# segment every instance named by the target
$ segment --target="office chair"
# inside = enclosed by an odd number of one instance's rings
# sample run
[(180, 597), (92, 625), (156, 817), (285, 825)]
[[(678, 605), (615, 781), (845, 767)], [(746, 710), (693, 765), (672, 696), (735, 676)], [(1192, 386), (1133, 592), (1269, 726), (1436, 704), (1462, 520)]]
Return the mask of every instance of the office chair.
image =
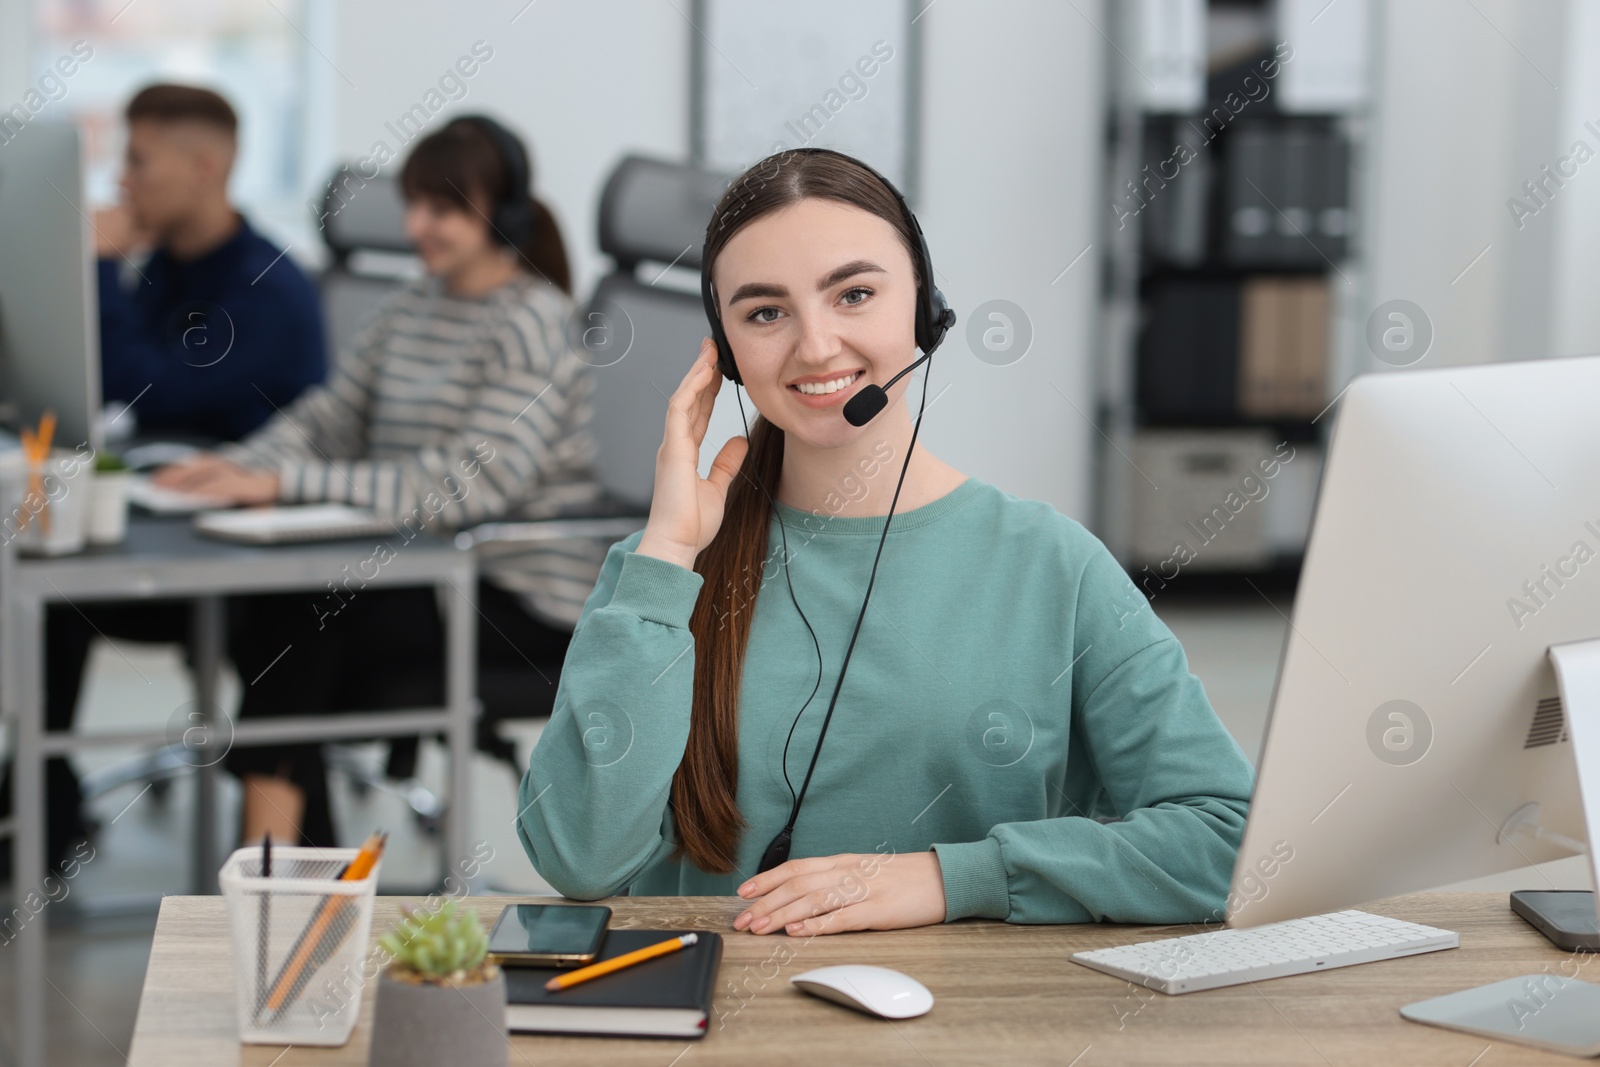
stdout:
[(344, 351), (384, 299), (424, 273), (404, 233), (404, 204), (397, 180), (386, 176), (364, 178), (347, 165), (337, 168), (327, 185), (318, 222), (330, 259), (319, 280), (328, 352), (336, 356)]
[[(485, 555), (529, 544), (565, 540), (597, 540), (608, 545), (640, 529), (647, 519), (667, 398), (707, 331), (698, 289), (698, 272), (706, 222), (731, 176), (631, 154), (616, 164), (603, 189), (597, 221), (598, 245), (612, 263), (574, 323), (572, 341), (575, 350), (594, 368), (593, 431), (599, 446), (598, 473), (605, 495), (600, 505), (579, 516), (489, 523), (458, 533), (457, 543)], [(497, 724), (512, 719), (547, 718), (552, 710), (561, 663), (486, 669), (480, 672), (479, 746), (521, 772), (512, 745), (497, 733)]]

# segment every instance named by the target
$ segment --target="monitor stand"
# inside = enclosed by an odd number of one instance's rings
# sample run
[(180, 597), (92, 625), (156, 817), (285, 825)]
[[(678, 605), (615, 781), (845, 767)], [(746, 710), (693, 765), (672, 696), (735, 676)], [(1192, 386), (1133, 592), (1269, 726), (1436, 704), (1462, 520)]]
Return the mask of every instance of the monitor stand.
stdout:
[[(1600, 1056), (1600, 985), (1560, 977), (1547, 971), (1525, 975), (1401, 1007), (1402, 1016), (1413, 1021), (1579, 1056)], [(1548, 652), (1556, 673), (1578, 776), (1580, 800), (1591, 840), (1600, 824), (1600, 638), (1551, 646)], [(1589, 846), (1591, 873), (1595, 872), (1596, 852)]]

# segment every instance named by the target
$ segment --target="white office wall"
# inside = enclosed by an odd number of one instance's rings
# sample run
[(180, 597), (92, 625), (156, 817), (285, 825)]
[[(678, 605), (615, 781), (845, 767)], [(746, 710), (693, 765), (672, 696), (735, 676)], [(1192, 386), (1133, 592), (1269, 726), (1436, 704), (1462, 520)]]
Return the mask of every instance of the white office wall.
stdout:
[(322, 79), (332, 96), (334, 149), (339, 158), (365, 158), (379, 139), (396, 149), (400, 139), (387, 127), (438, 85), (440, 77), (480, 40), (493, 54), (466, 83), (467, 95), (434, 115), (427, 129), (437, 129), (453, 113), (486, 110), (525, 136), (534, 149), (537, 191), (561, 221), (580, 295), (588, 292), (604, 266), (593, 233), (602, 183), (617, 159), (630, 150), (683, 159), (688, 145), (688, 4), (648, 0), (500, 0), (470, 4), (442, 3), (435, 0), (337, 0), (333, 47)]
[[(1600, 118), (1592, 72), (1580, 72), (1582, 52), (1570, 38), (1579, 6), (1594, 7), (1592, 0), (1557, 0), (1536, 5), (1504, 0), (1385, 0), (1377, 5), (1374, 21), (1375, 78), (1362, 236), (1367, 253), (1366, 293), (1357, 303), (1361, 317), (1391, 298), (1413, 301), (1429, 316), (1435, 333), (1433, 348), (1421, 365), (1468, 364), (1562, 354), (1584, 337), (1597, 348), (1594, 318), (1576, 311), (1577, 301), (1591, 302), (1594, 283), (1568, 273), (1575, 264), (1595, 265), (1592, 229), (1584, 247), (1559, 241), (1562, 213), (1598, 194), (1580, 188), (1600, 185), (1600, 162), (1592, 162), (1519, 228), (1507, 202), (1528, 197), (1521, 184), (1541, 177), (1581, 134), (1598, 150), (1600, 142), (1573, 120), (1582, 109)], [(1383, 368), (1361, 341), (1358, 321), (1356, 369)], [(1591, 90), (1587, 102), (1574, 97), (1586, 82)]]
[[(1107, 205), (1100, 189), (1104, 68), (1103, 12), (1100, 0), (943, 0), (916, 4), (922, 42), (917, 211), (935, 266), (938, 284), (958, 314), (958, 324), (934, 357), (929, 403), (919, 439), (945, 461), (1014, 495), (1046, 501), (1065, 514), (1087, 522), (1095, 428), (1091, 385), (1099, 250), (1086, 251)], [(726, 438), (743, 431), (731, 384), (724, 384), (700, 459), (704, 473)], [(987, 352), (980, 339), (986, 328), (1003, 344), (1010, 328), (1011, 352)], [(906, 396), (914, 413), (922, 391), (920, 370)], [(993, 301), (1005, 301), (1021, 311), (1004, 319), (989, 316), (1006, 312)], [(968, 329), (980, 324), (977, 347)]]
[[(952, 386), (928, 410), (922, 433), (931, 450), (958, 468), (1019, 496), (1045, 500), (1070, 517), (1088, 520), (1094, 413), (1091, 383), (1100, 249), (1077, 258), (1097, 237), (1104, 199), (1100, 186), (1104, 97), (1104, 8), (1098, 0), (941, 0), (920, 18), (924, 43), (919, 216), (930, 244), (940, 285), (961, 319), (935, 358), (932, 399), (947, 382)], [(1031, 347), (1020, 361), (1000, 366), (977, 358), (967, 329), (987, 301), (1006, 300), (1022, 309), (1032, 330)], [(985, 328), (1003, 328), (999, 320), (985, 319)]]

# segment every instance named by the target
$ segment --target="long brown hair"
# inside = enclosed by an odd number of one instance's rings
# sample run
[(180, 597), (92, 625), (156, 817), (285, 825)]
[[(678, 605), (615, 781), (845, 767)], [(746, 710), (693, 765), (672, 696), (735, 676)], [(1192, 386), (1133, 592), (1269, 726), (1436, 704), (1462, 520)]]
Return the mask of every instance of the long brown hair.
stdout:
[[(690, 621), (695, 651), (692, 711), (686, 750), (672, 782), (671, 801), (679, 841), (673, 858), (686, 858), (707, 872), (727, 873), (735, 869), (734, 858), (746, 823), (737, 805), (739, 708), (742, 674), (755, 604), (765, 579), (789, 561), (767, 558), (767, 546), (784, 453), (784, 432), (759, 414), (750, 430), (750, 449), (730, 489), (720, 530), (694, 564), (704, 583)], [(817, 198), (842, 202), (878, 216), (893, 225), (919, 275), (915, 238), (894, 194), (870, 170), (851, 158), (836, 153), (800, 150), (780, 152), (759, 162), (730, 184), (714, 211), (706, 232), (704, 267), (708, 272), (729, 240), (749, 223), (804, 199)]]
[[(472, 213), (493, 217), (493, 207), (508, 195), (512, 179), (511, 168), (495, 139), (474, 120), (458, 119), (419, 141), (403, 165), (399, 181), (405, 197), (430, 196), (456, 205)], [(561, 233), (551, 211), (529, 191), (525, 191), (534, 222), (528, 238), (516, 249), (521, 265), (571, 295), (572, 289), (569, 263)]]

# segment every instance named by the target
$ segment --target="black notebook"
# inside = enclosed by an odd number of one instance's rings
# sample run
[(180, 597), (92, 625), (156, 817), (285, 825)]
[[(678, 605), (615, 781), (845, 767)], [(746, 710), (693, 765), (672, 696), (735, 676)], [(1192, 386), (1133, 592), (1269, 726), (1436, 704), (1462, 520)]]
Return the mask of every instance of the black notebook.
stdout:
[[(697, 1038), (706, 1034), (722, 947), (720, 934), (698, 930), (697, 944), (561, 991), (546, 991), (545, 982), (572, 969), (503, 966), (507, 988), (507, 1024), (509, 1031)], [(608, 932), (597, 963), (679, 936), (688, 931), (614, 929)]]

